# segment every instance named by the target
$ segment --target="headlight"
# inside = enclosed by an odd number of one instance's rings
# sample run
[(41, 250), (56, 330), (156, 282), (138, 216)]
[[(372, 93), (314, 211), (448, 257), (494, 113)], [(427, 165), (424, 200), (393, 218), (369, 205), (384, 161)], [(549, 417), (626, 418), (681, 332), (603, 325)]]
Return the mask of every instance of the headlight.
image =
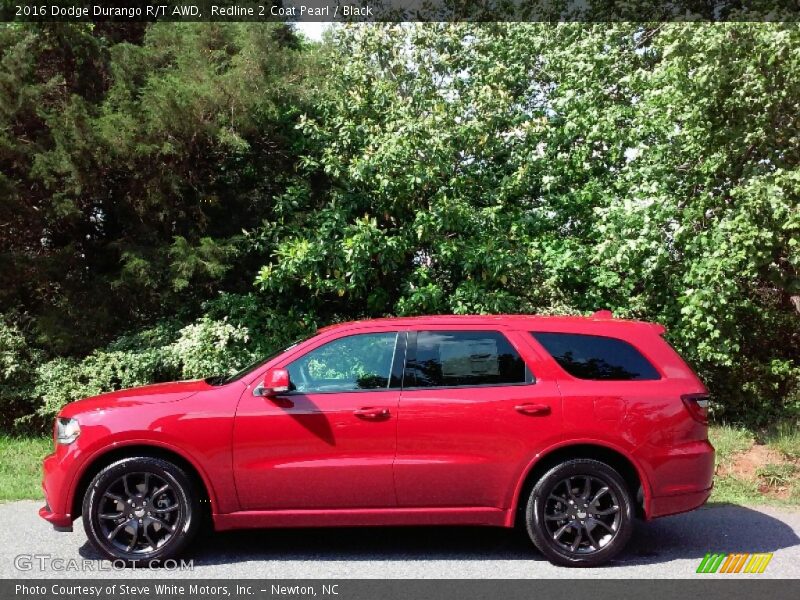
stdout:
[(80, 427), (78, 421), (73, 418), (58, 418), (56, 421), (56, 439), (58, 443), (65, 444), (69, 444), (75, 441), (80, 434)]

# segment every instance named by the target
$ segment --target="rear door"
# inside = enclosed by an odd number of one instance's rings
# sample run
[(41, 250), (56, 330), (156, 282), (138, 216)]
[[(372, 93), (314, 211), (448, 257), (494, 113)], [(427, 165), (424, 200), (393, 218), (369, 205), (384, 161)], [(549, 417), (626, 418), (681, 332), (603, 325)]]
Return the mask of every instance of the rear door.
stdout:
[(500, 328), (431, 326), (421, 330), (409, 332), (407, 359), (399, 410), (397, 456), (394, 469), (399, 507), (508, 507), (520, 477), (538, 450), (556, 441), (561, 433), (561, 399), (555, 380), (546, 372), (537, 373), (538, 356), (521, 333)]

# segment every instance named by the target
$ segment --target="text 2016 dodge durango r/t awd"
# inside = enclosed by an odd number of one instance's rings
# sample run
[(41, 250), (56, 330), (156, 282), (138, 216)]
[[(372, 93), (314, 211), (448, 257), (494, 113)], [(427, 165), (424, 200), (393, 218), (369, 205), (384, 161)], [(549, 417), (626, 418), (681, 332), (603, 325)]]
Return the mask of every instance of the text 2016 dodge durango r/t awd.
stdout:
[(46, 504), (39, 513), (58, 529), (71, 529), (73, 520), (82, 515), (88, 539), (106, 556), (136, 563), (172, 557), (186, 547), (209, 513), (215, 529), (309, 526), (446, 525), (524, 526), (534, 544), (555, 564), (590, 567), (608, 561), (627, 544), (635, 515), (648, 519), (695, 509), (707, 500), (712, 486), (714, 451), (707, 438), (707, 392), (698, 378), (663, 338), (663, 326), (615, 319), (606, 310), (590, 317), (442, 316), (372, 320), (335, 325), (232, 377), (160, 384), (105, 394), (66, 405), (56, 420), (56, 451), (44, 460)]

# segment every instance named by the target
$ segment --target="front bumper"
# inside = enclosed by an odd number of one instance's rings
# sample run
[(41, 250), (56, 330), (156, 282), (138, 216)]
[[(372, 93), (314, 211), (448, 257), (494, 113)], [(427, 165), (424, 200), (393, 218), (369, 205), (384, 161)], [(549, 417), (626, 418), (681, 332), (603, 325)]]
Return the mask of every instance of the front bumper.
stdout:
[(73, 531), (73, 519), (68, 515), (60, 515), (52, 512), (49, 506), (46, 504), (39, 509), (39, 516), (52, 524), (54, 530), (61, 532), (69, 532)]
[(69, 485), (71, 481), (71, 474), (66, 467), (64, 459), (69, 450), (63, 446), (59, 446), (54, 453), (46, 457), (43, 462), (43, 475), (42, 486), (45, 498), (45, 505), (39, 509), (39, 516), (52, 524), (56, 531), (72, 531), (73, 517), (69, 500)]

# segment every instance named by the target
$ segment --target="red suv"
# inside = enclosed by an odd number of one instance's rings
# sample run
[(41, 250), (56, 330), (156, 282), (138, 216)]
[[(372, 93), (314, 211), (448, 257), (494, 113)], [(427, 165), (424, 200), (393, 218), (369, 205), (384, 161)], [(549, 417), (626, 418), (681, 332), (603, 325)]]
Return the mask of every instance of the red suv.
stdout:
[(231, 377), (153, 385), (105, 394), (66, 405), (56, 420), (56, 451), (44, 460), (45, 505), (39, 513), (59, 530), (71, 530), (73, 520), (82, 515), (88, 539), (107, 557), (152, 565), (183, 550), (209, 513), (215, 530), (274, 527), (388, 525), (477, 525), (507, 527), (524, 524), (534, 544), (555, 564), (590, 567), (608, 561), (624, 547), (631, 534), (634, 515), (648, 519), (695, 509), (706, 501), (712, 486), (714, 451), (707, 438), (707, 392), (694, 373), (662, 337), (665, 328), (655, 324), (618, 320), (602, 311), (591, 317), (460, 316), (384, 319), (334, 325)]

